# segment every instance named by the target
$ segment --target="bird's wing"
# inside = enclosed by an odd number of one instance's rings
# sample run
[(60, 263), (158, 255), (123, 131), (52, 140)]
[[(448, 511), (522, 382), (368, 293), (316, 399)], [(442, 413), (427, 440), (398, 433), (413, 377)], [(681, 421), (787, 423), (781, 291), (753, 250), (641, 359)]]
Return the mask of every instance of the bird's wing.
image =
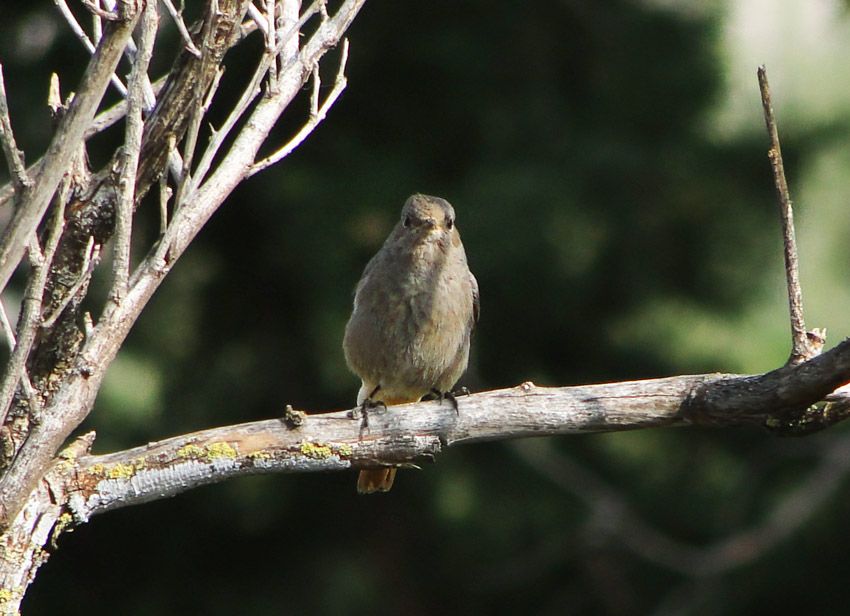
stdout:
[(472, 290), (473, 306), (473, 324), (478, 322), (480, 313), (480, 301), (479, 288), (476, 277), (470, 272), (469, 274), (470, 282)]

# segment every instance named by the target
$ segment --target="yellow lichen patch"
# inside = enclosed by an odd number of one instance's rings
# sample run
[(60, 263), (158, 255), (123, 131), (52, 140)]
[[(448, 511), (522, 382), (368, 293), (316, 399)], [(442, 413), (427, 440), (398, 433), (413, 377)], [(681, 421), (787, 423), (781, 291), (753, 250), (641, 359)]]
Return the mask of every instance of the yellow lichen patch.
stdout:
[(238, 454), (235, 448), (226, 442), (216, 442), (218, 443), (213, 443), (206, 446), (208, 459), (225, 458), (236, 458)]
[(128, 479), (134, 476), (137, 469), (133, 464), (126, 464), (118, 463), (113, 466), (110, 466), (106, 475), (111, 479)]
[(262, 460), (267, 460), (272, 458), (272, 454), (264, 450), (259, 450), (254, 452), (247, 454), (247, 458), (253, 461)]
[(73, 531), (73, 524), (74, 520), (72, 515), (67, 512), (63, 512), (58, 518), (51, 532), (50, 543), (54, 549), (58, 549), (57, 542), (59, 537), (62, 533), (67, 531), (69, 532)]
[(145, 467), (145, 461), (141, 457), (129, 463), (118, 463), (110, 465), (105, 465), (101, 463), (94, 464), (90, 469), (90, 473), (96, 477), (117, 480), (132, 478), (137, 472)]
[(335, 454), (341, 458), (352, 456), (352, 449), (350, 445), (346, 444), (334, 444), (304, 441), (300, 446), (300, 451), (304, 456), (315, 459), (325, 459)]
[(320, 443), (314, 443), (307, 441), (303, 441), (300, 446), (300, 450), (303, 455), (310, 458), (319, 459), (324, 459), (329, 457), (333, 454), (331, 447)]
[(336, 449), (336, 453), (341, 457), (350, 457), (352, 454), (352, 449), (350, 445), (346, 444), (340, 444)]
[(57, 520), (55, 527), (56, 532), (61, 532), (70, 525), (73, 521), (73, 517), (70, 513), (66, 512), (60, 515)]
[(176, 453), (179, 457), (184, 458), (200, 458), (204, 456), (205, 450), (197, 445), (192, 444), (188, 444), (178, 449)]
[(177, 450), (177, 454), (180, 458), (201, 460), (209, 462), (216, 459), (227, 458), (233, 459), (239, 455), (237, 451), (230, 443), (221, 441), (209, 444), (202, 447), (194, 444), (188, 444)]
[(74, 465), (72, 459), (62, 459), (60, 455), (60, 459), (56, 463), (56, 468), (63, 471), (69, 471), (73, 469)]
[(23, 589), (19, 588), (13, 588), (11, 589), (0, 589), (0, 609), (5, 609), (7, 603), (17, 599), (23, 596)]

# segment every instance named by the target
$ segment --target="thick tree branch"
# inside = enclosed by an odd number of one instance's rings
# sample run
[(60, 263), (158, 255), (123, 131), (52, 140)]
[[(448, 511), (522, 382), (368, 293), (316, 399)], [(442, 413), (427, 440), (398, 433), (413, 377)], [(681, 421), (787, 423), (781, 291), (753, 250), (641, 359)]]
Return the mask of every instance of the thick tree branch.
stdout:
[(82, 521), (97, 513), (173, 495), (194, 487), (242, 475), (277, 472), (312, 472), (387, 465), (409, 466), (421, 459), (433, 459), (442, 446), (550, 435), (617, 431), (653, 427), (687, 425), (698, 419), (715, 425), (766, 424), (771, 420), (793, 422), (789, 409), (797, 407), (800, 414), (826, 397), (838, 384), (850, 381), (850, 340), (808, 363), (754, 376), (713, 374), (681, 376), (649, 380), (568, 387), (539, 387), (527, 382), (515, 388), (483, 392), (459, 399), (459, 415), (447, 404), (424, 402), (371, 411), (367, 428), (344, 411), (308, 416), (286, 414), (279, 420), (268, 420), (201, 431), (113, 454), (79, 457), (67, 497), (75, 517)]

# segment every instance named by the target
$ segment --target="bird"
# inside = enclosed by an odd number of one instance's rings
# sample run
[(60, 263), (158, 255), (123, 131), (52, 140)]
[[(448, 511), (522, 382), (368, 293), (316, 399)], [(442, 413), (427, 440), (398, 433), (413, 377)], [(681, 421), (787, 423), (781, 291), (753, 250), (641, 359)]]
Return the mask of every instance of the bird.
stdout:
[[(480, 314), (480, 300), (477, 280), (468, 267), (466, 255), (456, 223), (454, 207), (443, 198), (414, 193), (404, 203), (400, 218), (379, 250), (367, 264), (355, 289), (352, 313), (345, 329), (343, 347), (347, 365), (362, 381), (357, 397), (357, 406), (365, 411), (371, 407), (415, 402), (430, 394), (449, 397), (457, 409), (451, 390), (467, 369), (472, 331)], [(356, 489), (361, 495), (389, 491), (395, 479), (396, 467), (360, 470)]]

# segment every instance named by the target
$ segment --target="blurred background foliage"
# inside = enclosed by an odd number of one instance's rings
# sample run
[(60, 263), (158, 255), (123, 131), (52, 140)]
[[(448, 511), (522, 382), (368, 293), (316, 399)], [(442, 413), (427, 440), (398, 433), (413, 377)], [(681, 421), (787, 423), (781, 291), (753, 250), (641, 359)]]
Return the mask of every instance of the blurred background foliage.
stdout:
[[(86, 429), (98, 429), (96, 451), (105, 452), (200, 428), (278, 416), (286, 403), (316, 412), (352, 406), (358, 384), (345, 366), (339, 343), (359, 273), (390, 229), (406, 196), (416, 190), (444, 196), (454, 204), (471, 265), (482, 287), (482, 315), (465, 384), (476, 390), (516, 385), (524, 380), (561, 385), (711, 371), (757, 372), (782, 364), (789, 348), (780, 237), (755, 73), (758, 63), (768, 64), (796, 210), (809, 326), (827, 326), (833, 343), (850, 333), (846, 196), (850, 191), (850, 20), (844, 3), (829, 1), (564, 0), (560, 2), (377, 2), (368, 2), (352, 28), (348, 88), (325, 122), (292, 157), (241, 186), (180, 261), (135, 328), (111, 370)], [(432, 468), (402, 474), (389, 496), (357, 498), (354, 473), (250, 478), (193, 491), (177, 498), (110, 513), (65, 536), (24, 603), (26, 614), (169, 614), (692, 613), (822, 613), (842, 611), (850, 599), (846, 520), (850, 505), (843, 482), (823, 500), (795, 502), (813, 515), (795, 523), (779, 505), (847, 432), (841, 427), (803, 441), (781, 440), (753, 429), (648, 431), (463, 447), (446, 452)], [(5, 4), (0, 43), (13, 122), (31, 161), (45, 146), (51, 127), (44, 103), (50, 70), (58, 71), (67, 92), (78, 81), (87, 56), (48, 1)], [(767, 551), (743, 544), (744, 565), (698, 577), (631, 547), (615, 531), (624, 512), (593, 500), (601, 484), (652, 531), (697, 549), (769, 520), (786, 521), (789, 535)], [(91, 142), (92, 161), (103, 161), (117, 138), (107, 136)], [(277, 136), (284, 141), (307, 107), (301, 100)], [(228, 76), (237, 76), (248, 52), (228, 59)], [(157, 224), (151, 210), (139, 212), (139, 224)], [(162, 45), (176, 45), (168, 23)], [(224, 77), (223, 97), (237, 86)]]

